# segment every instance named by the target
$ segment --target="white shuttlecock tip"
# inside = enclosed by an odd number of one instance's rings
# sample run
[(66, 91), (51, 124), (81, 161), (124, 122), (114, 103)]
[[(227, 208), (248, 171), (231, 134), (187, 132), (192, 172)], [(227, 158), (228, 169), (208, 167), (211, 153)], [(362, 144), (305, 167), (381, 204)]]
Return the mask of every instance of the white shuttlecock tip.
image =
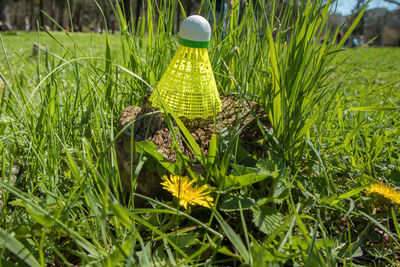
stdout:
[(198, 15), (193, 15), (188, 17), (182, 22), (179, 33), (179, 43), (184, 46), (196, 48), (205, 48), (209, 47), (210, 43), (211, 35), (211, 27), (207, 20), (203, 17)]

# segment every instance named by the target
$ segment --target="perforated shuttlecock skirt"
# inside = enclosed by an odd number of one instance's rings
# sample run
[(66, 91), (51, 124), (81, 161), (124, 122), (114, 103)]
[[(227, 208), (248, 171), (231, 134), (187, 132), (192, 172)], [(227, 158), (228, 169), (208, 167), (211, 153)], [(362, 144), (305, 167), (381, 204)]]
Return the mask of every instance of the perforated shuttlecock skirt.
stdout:
[(159, 96), (164, 100), (167, 105), (171, 108), (173, 112), (179, 116), (183, 116), (189, 119), (200, 118), (207, 118), (221, 111), (221, 103), (208, 55), (207, 48), (192, 48), (181, 45), (175, 55), (149, 99), (154, 107), (163, 108), (159, 100)]

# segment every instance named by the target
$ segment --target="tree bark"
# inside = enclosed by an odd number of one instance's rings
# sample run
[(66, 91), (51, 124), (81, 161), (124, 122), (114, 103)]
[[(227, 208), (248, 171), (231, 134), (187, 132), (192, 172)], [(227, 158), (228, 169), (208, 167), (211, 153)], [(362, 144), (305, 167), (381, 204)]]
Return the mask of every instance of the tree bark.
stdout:
[(0, 30), (10, 30), (11, 28), (11, 26), (9, 22), (7, 12), (8, 8), (9, 0), (0, 0), (0, 20), (1, 24), (0, 26)]
[(39, 25), (43, 27), (44, 27), (44, 17), (42, 12), (43, 8), (43, 0), (39, 0)]
[[(354, 29), (354, 33), (362, 35), (364, 35), (364, 32), (365, 18), (363, 15), (355, 30)], [(353, 13), (358, 12), (363, 6), (367, 4), (366, 0), (357, 0), (357, 3), (353, 11)]]
[[(181, 9), (180, 5), (177, 5), (177, 9), (176, 20), (175, 25), (172, 27), (173, 31), (172, 33), (175, 34), (175, 33), (179, 32), (180, 23), (181, 17)], [(191, 14), (189, 9), (189, 13), (187, 14)]]
[(131, 1), (129, 0), (123, 0), (123, 7), (125, 18), (127, 24), (129, 29), (132, 27), (130, 27), (131, 19)]
[(108, 6), (108, 1), (104, 0), (102, 0), (102, 4), (101, 7), (105, 17), (104, 25), (105, 24), (108, 31), (113, 30), (113, 24), (111, 20), (110, 12), (110, 8)]
[(59, 1), (58, 2), (58, 22), (61, 27), (65, 28), (64, 21), (65, 5), (65, 1), (63, 0)]
[(72, 20), (74, 25), (70, 28), (73, 28), (75, 32), (76, 31), (80, 31), (82, 30), (81, 19), (82, 9), (83, 3), (81, 0), (77, 0), (76, 2), (75, 0), (75, 7)]
[[(51, 10), (50, 15), (52, 19), (56, 21), (56, 14), (57, 2), (53, 0), (51, 3)], [(51, 23), (51, 29), (54, 30), (55, 30), (56, 26), (52, 21)]]
[[(136, 11), (135, 21), (135, 25), (133, 26), (138, 27), (138, 23), (139, 19), (142, 6), (142, 0), (137, 0)], [(142, 23), (144, 23), (143, 20)]]

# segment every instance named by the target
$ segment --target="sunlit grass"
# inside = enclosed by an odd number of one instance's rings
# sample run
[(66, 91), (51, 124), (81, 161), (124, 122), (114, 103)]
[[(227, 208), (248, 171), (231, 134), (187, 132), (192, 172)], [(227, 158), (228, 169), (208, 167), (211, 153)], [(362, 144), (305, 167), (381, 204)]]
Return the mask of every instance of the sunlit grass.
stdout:
[[(298, 264), (308, 266), (335, 266), (339, 264), (392, 264), (398, 262), (399, 246), (398, 206), (382, 207), (366, 191), (370, 184), (381, 182), (399, 189), (400, 166), (399, 133), (400, 75), (400, 50), (395, 48), (367, 48), (339, 50), (334, 37), (321, 44), (316, 42), (325, 9), (315, 1), (302, 9), (288, 8), (279, 17), (273, 17), (276, 1), (258, 2), (254, 7), (250, 1), (240, 22), (234, 19), (227, 21), (226, 39), (222, 38), (222, 24), (213, 25), (214, 35), (209, 53), (219, 90), (236, 94), (245, 99), (254, 100), (263, 105), (272, 123), (272, 129), (259, 124), (265, 135), (262, 141), (267, 152), (264, 159), (238, 148), (235, 129), (226, 129), (220, 137), (214, 136), (210, 143), (213, 157), (203, 155), (179, 118), (173, 118), (199, 161), (206, 169), (207, 177), (192, 173), (189, 177), (213, 188), (209, 195), (215, 200), (213, 207), (189, 206), (185, 210), (175, 201), (165, 202), (136, 194), (152, 208), (134, 208), (132, 198), (125, 200), (118, 171), (114, 144), (118, 119), (123, 109), (131, 105), (140, 105), (144, 95), (157, 83), (177, 49), (176, 39), (164, 22), (172, 20), (179, 3), (162, 1), (157, 12), (151, 4), (146, 8), (145, 24), (136, 25), (132, 34), (124, 30), (117, 35), (49, 32), (2, 35), (5, 52), (1, 57), (0, 66), (2, 94), (0, 116), (0, 183), (3, 205), (0, 223), (1, 262), (24, 262), (31, 265), (63, 264), (126, 265), (241, 265), (264, 266), (275, 263)], [(10, 183), (12, 165), (19, 167), (16, 183)], [(181, 170), (187, 159), (183, 158), (167, 171)], [(32, 53), (34, 42), (46, 48), (37, 55)], [(228, 17), (238, 17), (240, 8), (235, 5)], [(143, 155), (147, 158), (158, 158), (154, 152), (146, 151)], [(128, 28), (122, 18), (121, 29)]]

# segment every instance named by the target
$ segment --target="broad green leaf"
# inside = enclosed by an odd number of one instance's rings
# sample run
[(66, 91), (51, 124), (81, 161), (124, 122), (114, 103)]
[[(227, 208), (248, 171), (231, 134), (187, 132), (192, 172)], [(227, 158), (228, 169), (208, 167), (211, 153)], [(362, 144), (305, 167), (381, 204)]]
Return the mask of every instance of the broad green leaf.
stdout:
[(268, 178), (272, 176), (265, 174), (250, 173), (252, 174), (248, 174), (239, 176), (231, 175), (226, 177), (226, 182), (224, 188), (228, 188), (231, 186), (239, 186), (241, 187), (250, 185), (259, 182)]
[[(289, 243), (286, 245), (288, 249), (290, 248), (298, 250), (306, 250), (309, 248), (308, 245), (307, 241), (300, 237), (298, 237), (294, 236), (293, 238), (292, 236), (290, 243)], [(324, 239), (326, 240), (320, 239), (316, 239), (314, 245), (314, 247), (318, 249), (326, 247), (332, 247), (336, 244), (335, 243), (333, 240), (329, 239)]]
[(28, 214), (29, 214), (31, 218), (43, 226), (48, 228), (52, 227), (55, 223), (55, 221), (47, 214), (42, 214), (37, 212), (29, 207), (24, 201), (20, 200), (16, 200), (9, 203), (12, 205), (17, 206), (24, 207)]
[(151, 243), (149, 242), (144, 245), (145, 244), (141, 244), (141, 246), (142, 250), (137, 252), (136, 253), (138, 257), (139, 261), (139, 266), (147, 267), (151, 267), (152, 265), (150, 264), (151, 260)]
[[(248, 209), (257, 204), (256, 203), (253, 199), (247, 197), (243, 197), (234, 195), (228, 197), (224, 199), (223, 200), (219, 208), (224, 211), (236, 211), (241, 209), (244, 210)], [(240, 206), (239, 204), (240, 201)]]
[(233, 171), (232, 171), (234, 175), (241, 175), (257, 173), (259, 170), (257, 168), (249, 167), (244, 166), (235, 164), (231, 164), (231, 166), (233, 169)]
[(280, 203), (289, 197), (289, 189), (285, 188), (284, 190), (275, 196), (267, 197), (258, 199), (257, 202), (258, 205), (261, 206), (271, 202), (276, 203)]
[(178, 167), (173, 162), (169, 162), (164, 160), (164, 156), (160, 153), (155, 151), (159, 148), (153, 143), (148, 141), (142, 141), (138, 142), (135, 142), (135, 147), (136, 151), (140, 154), (145, 153), (153, 158), (159, 164), (171, 173), (176, 173)]
[(275, 178), (279, 175), (279, 170), (277, 164), (271, 159), (262, 159), (258, 161), (256, 166), (257, 166), (258, 169), (259, 167), (260, 173), (267, 174)]
[(242, 258), (240, 256), (231, 252), (228, 248), (224, 246), (225, 247), (218, 248), (218, 252), (222, 254), (226, 255), (230, 257), (238, 258)]
[(178, 247), (183, 248), (191, 246), (196, 244), (200, 242), (199, 241), (197, 238), (197, 235), (193, 234), (181, 234), (177, 236), (171, 236), (171, 241), (175, 243)]
[(256, 207), (252, 208), (253, 216), (253, 222), (259, 229), (261, 231), (266, 234), (270, 234), (274, 232), (280, 225), (281, 224), (282, 216), (278, 210), (276, 208), (267, 206), (263, 206), (259, 207)]

